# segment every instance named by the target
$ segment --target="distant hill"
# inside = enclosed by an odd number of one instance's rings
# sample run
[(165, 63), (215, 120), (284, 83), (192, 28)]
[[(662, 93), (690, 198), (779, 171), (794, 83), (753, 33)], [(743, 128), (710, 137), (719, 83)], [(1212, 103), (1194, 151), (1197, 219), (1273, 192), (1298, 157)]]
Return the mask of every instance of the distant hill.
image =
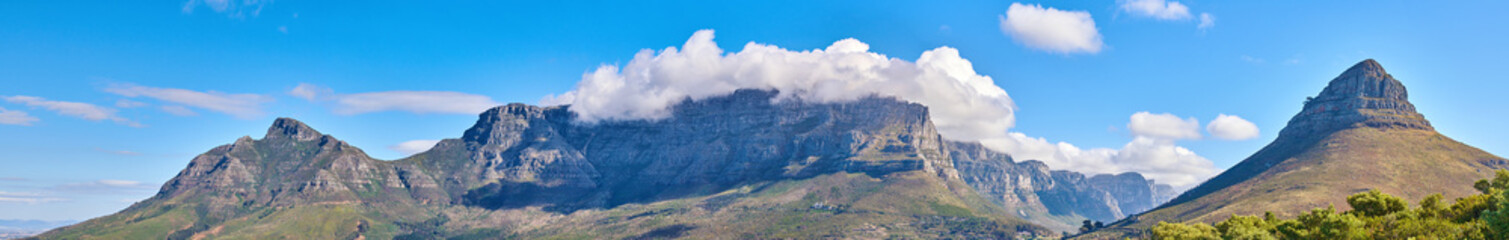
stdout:
[(1152, 211), (1120, 221), (1088, 238), (1135, 235), (1161, 221), (1211, 223), (1225, 219), (1234, 214), (1258, 216), (1269, 210), (1281, 217), (1290, 217), (1303, 211), (1332, 205), (1347, 210), (1346, 196), (1374, 189), (1406, 199), (1420, 199), (1432, 193), (1444, 193), (1447, 199), (1474, 194), (1473, 181), (1493, 177), (1493, 170), (1509, 167), (1509, 161), (1452, 139), (1437, 132), (1409, 101), (1405, 86), (1390, 75), (1374, 60), (1368, 59), (1353, 66), (1331, 81), (1320, 94), (1306, 101), (1303, 109), (1290, 120), (1275, 141), (1226, 171)]
[(8, 219), (0, 219), (0, 239), (15, 239), (32, 236), (54, 228), (76, 223), (77, 221), (68, 220), (58, 221), (28, 220)]

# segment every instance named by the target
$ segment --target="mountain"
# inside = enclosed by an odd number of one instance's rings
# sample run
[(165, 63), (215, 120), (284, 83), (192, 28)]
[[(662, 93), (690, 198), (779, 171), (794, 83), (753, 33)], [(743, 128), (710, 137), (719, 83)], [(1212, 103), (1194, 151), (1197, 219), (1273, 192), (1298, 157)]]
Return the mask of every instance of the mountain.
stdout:
[(742, 90), (727, 96), (683, 101), (672, 108), (672, 116), (665, 119), (576, 123), (567, 106), (543, 107), (515, 104), (489, 109), (458, 139), (445, 139), (429, 151), (395, 161), (375, 160), (355, 147), (294, 120), (280, 117), (260, 140), (244, 137), (195, 157), (183, 171), (163, 185), (159, 193), (120, 212), (44, 233), (39, 239), (278, 238), (314, 239), (389, 238), (640, 238), (732, 236), (738, 238), (941, 238), (1002, 238), (1024, 235), (1048, 236), (1056, 233), (1017, 218), (973, 190), (961, 177), (928, 116), (926, 106), (876, 96), (846, 103), (809, 103), (798, 100), (776, 100), (773, 91)]
[(949, 142), (947, 149), (964, 181), (988, 198), (1021, 217), (1053, 229), (1063, 231), (1076, 231), (1084, 219), (1106, 222), (1118, 220), (1131, 214), (1140, 213), (1169, 200), (1175, 194), (1169, 185), (1157, 184), (1137, 173), (1131, 172), (1114, 175), (1100, 174), (1089, 177), (1077, 172), (1049, 169), (1043, 162), (1032, 160), (1016, 162), (1009, 155), (990, 150), (977, 143)]
[(1434, 193), (1443, 193), (1447, 199), (1474, 194), (1473, 181), (1493, 176), (1493, 170), (1509, 168), (1509, 161), (1452, 139), (1437, 132), (1409, 101), (1405, 86), (1386, 72), (1378, 62), (1368, 59), (1353, 66), (1331, 81), (1320, 94), (1306, 101), (1302, 110), (1292, 118), (1273, 142), (1233, 167), (1154, 210), (1116, 223), (1099, 236), (1138, 232), (1161, 221), (1211, 223), (1235, 215), (1262, 215), (1266, 210), (1286, 219), (1306, 210), (1334, 205), (1343, 210), (1349, 206), (1345, 201), (1346, 196), (1375, 189), (1391, 195), (1417, 200)]

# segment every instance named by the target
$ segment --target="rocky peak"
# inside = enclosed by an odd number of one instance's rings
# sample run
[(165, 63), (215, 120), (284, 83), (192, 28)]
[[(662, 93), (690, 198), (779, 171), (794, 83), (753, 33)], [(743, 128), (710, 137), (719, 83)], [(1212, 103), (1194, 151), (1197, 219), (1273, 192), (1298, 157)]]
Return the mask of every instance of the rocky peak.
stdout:
[(1317, 96), (1315, 100), (1332, 100), (1361, 97), (1374, 98), (1384, 98), (1402, 101), (1407, 101), (1407, 93), (1405, 87), (1397, 80), (1387, 73), (1379, 63), (1372, 59), (1367, 59), (1353, 66), (1331, 81), (1321, 94)]
[(543, 119), (544, 108), (520, 103), (513, 103), (492, 108), (480, 114), (476, 123), (464, 133), (462, 139), (467, 142), (485, 145), (510, 145), (521, 137), (517, 134), (530, 127), (532, 121)]
[(1368, 59), (1358, 63), (1330, 81), (1328, 85), (1320, 94), (1305, 101), (1304, 109), (1291, 120), (1286, 128), (1280, 132), (1280, 137), (1298, 137), (1329, 133), (1333, 131), (1355, 127), (1433, 129), (1429, 123), (1408, 100), (1408, 95), (1406, 89), (1401, 82), (1389, 75), (1377, 61)]
[(300, 141), (307, 141), (319, 139), (323, 134), (319, 132), (299, 121), (291, 118), (278, 118), (268, 130), (263, 139), (290, 138)]

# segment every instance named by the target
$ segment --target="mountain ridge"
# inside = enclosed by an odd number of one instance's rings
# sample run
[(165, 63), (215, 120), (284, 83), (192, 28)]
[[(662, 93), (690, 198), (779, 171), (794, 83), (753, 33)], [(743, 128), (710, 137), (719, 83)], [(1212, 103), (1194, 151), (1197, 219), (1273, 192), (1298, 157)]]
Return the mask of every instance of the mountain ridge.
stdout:
[[(684, 101), (672, 107), (674, 118), (577, 124), (568, 106), (503, 105), (487, 110), (458, 138), (444, 139), (427, 151), (394, 161), (375, 160), (355, 147), (291, 118), (278, 118), (260, 140), (245, 136), (196, 157), (156, 195), (121, 212), (45, 233), (38, 238), (450, 238), (627, 237), (734, 236), (749, 238), (866, 237), (937, 237), (1000, 238), (1024, 235), (1047, 236), (1072, 229), (1083, 215), (1101, 220), (1120, 218), (1160, 198), (1152, 194), (1159, 187), (1136, 174), (1103, 177), (1051, 170), (1038, 161), (1015, 162), (1009, 156), (972, 144), (944, 140), (932, 125), (925, 106), (877, 96), (846, 103), (809, 103), (798, 100), (776, 100), (774, 90), (741, 90), (726, 96)], [(1012, 194), (983, 194), (974, 189), (989, 185)], [(1028, 184), (988, 182), (1024, 178), (1040, 178)], [(959, 171), (958, 164), (1003, 166)], [(1077, 206), (1093, 206), (1095, 214), (1073, 211)], [(1055, 230), (1022, 220), (1028, 217)]]

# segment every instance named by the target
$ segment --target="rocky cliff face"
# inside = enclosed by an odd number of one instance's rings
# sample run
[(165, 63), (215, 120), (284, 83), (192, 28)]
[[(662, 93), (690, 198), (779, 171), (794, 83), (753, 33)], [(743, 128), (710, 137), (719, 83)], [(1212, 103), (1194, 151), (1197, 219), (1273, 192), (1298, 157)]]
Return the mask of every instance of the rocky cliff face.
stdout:
[(1169, 185), (1156, 184), (1137, 173), (1125, 173), (1116, 175), (1100, 174), (1088, 178), (1080, 173), (1050, 169), (1040, 161), (1015, 162), (1009, 155), (989, 150), (976, 143), (949, 142), (948, 149), (962, 178), (980, 193), (1029, 219), (1044, 219), (1052, 217), (1079, 216), (1097, 221), (1109, 222), (1151, 209), (1169, 200), (1173, 192)]
[[(673, 107), (673, 117), (660, 120), (617, 121), (585, 124), (575, 122), (574, 115), (564, 107), (538, 107), (514, 103), (488, 110), (461, 139), (446, 140), (416, 158), (433, 171), (449, 172), (443, 184), (460, 203), (499, 208), (546, 206), (561, 210), (607, 207), (709, 193), (752, 182), (808, 177), (838, 172), (860, 172), (878, 176), (894, 172), (920, 170), (946, 178), (958, 178), (942, 149), (942, 143), (923, 106), (877, 97), (839, 104), (811, 104), (795, 100), (773, 102), (774, 91), (742, 90), (728, 96), (695, 101), (688, 100)], [(468, 159), (458, 162), (447, 159)]]
[(1280, 132), (1280, 137), (1291, 137), (1321, 134), (1343, 129), (1360, 126), (1433, 130), (1430, 124), (1415, 108), (1408, 100), (1406, 88), (1383, 69), (1381, 65), (1369, 58), (1353, 66), (1331, 81), (1319, 95), (1306, 100), (1303, 110), (1289, 121), (1288, 125)]

